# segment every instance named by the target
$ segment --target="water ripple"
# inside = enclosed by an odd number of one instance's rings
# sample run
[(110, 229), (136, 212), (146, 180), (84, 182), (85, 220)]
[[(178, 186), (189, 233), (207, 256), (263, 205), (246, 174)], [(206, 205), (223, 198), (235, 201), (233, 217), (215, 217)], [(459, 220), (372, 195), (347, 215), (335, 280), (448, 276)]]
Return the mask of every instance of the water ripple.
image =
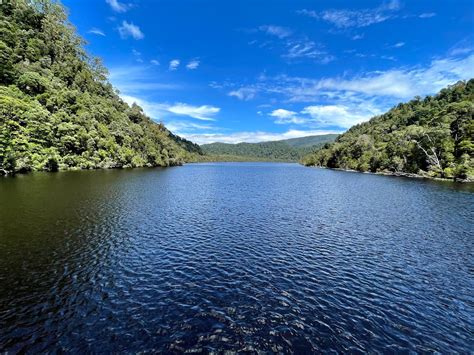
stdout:
[(333, 350), (337, 352), (469, 352), (473, 349), (474, 309), (473, 249), (474, 189), (468, 186), (305, 168), (290, 164), (229, 164), (193, 164), (180, 168), (35, 174), (0, 181), (0, 330), (0, 351), (32, 353), (50, 351), (83, 352), (222, 352), (229, 351), (303, 353)]

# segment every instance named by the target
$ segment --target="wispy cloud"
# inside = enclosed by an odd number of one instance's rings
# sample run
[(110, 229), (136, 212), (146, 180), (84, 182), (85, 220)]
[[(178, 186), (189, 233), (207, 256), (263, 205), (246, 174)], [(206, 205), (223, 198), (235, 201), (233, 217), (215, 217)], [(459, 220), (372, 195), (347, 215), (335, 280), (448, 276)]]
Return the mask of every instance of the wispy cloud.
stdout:
[(313, 18), (318, 19), (320, 18), (320, 16), (316, 11), (312, 10), (305, 9), (301, 9), (296, 11), (297, 14), (302, 15)]
[(101, 36), (105, 36), (105, 35), (104, 31), (98, 28), (94, 28), (96, 27), (92, 28), (87, 32), (89, 33)]
[(281, 56), (290, 59), (304, 58), (308, 58), (313, 59), (317, 61), (322, 64), (326, 64), (334, 60), (336, 58), (331, 55), (324, 49), (322, 45), (318, 45), (314, 42), (309, 40), (289, 40), (286, 42), (287, 52)]
[(229, 92), (228, 95), (231, 96), (232, 96), (244, 101), (250, 100), (254, 98), (256, 94), (256, 90), (251, 88), (239, 88), (241, 89), (234, 90)]
[(111, 7), (113, 11), (120, 13), (122, 13), (127, 11), (132, 7), (131, 4), (122, 3), (117, 0), (106, 0), (106, 3)]
[(144, 34), (142, 32), (139, 27), (130, 22), (129, 24), (127, 21), (122, 21), (122, 25), (118, 28), (121, 38), (125, 39), (131, 37), (135, 39), (135, 40), (139, 40), (144, 38)]
[(150, 60), (150, 63), (156, 66), (160, 65), (160, 62), (158, 61), (159, 60), (154, 59)]
[(147, 100), (135, 96), (120, 94), (122, 99), (129, 104), (136, 103), (142, 107), (147, 115), (154, 119), (161, 118), (165, 115), (169, 115), (169, 114), (194, 118), (203, 121), (215, 121), (215, 116), (220, 112), (221, 108), (210, 105), (206, 105), (196, 106), (185, 103), (178, 103), (172, 104), (156, 102)]
[(396, 43), (390, 47), (394, 48), (400, 48), (404, 46), (405, 46), (405, 42), (398, 42)]
[(174, 105), (167, 107), (167, 111), (171, 112), (178, 115), (183, 115), (206, 121), (214, 121), (213, 116), (220, 112), (220, 108), (208, 105), (196, 106), (189, 105), (184, 103), (178, 103)]
[(197, 132), (208, 131), (206, 132), (212, 131), (219, 130), (219, 128), (214, 126), (211, 124), (204, 124), (186, 121), (180, 120), (173, 120), (166, 122), (166, 127), (173, 132), (180, 135), (185, 135), (194, 134)]
[[(281, 54), (281, 57), (288, 60), (292, 60), (305, 58), (325, 64), (335, 59), (325, 50), (323, 45), (310, 40), (304, 36), (299, 36), (293, 33), (293, 31), (285, 27), (274, 25), (264, 25), (259, 26), (258, 30), (276, 38), (277, 45), (284, 48), (284, 53)], [(275, 43), (272, 39), (259, 44), (260, 48), (271, 47)], [(251, 45), (259, 43), (259, 41), (255, 40), (248, 43)]]
[(156, 81), (154, 76), (150, 75), (150, 71), (155, 69), (150, 65), (137, 65), (135, 66), (112, 67), (109, 71), (109, 78), (113, 85), (120, 90), (121, 93), (131, 95), (143, 94), (144, 92), (165, 90), (167, 91), (181, 89), (181, 86), (176, 83), (165, 83)]
[(427, 12), (429, 13), (423, 13), (418, 16), (420, 18), (430, 18), (436, 16), (436, 13), (432, 12)]
[(375, 8), (370, 8), (354, 10), (346, 9), (334, 9), (328, 10), (318, 13), (312, 10), (303, 9), (298, 11), (299, 14), (307, 16), (330, 23), (338, 28), (365, 27), (382, 22), (394, 17), (394, 12), (400, 8), (400, 4), (398, 0), (392, 0), (387, 3), (385, 3)]
[(285, 27), (273, 25), (263, 25), (259, 27), (260, 31), (264, 32), (269, 35), (275, 36), (281, 39), (287, 38), (288, 37), (292, 34), (291, 30)]
[(449, 55), (457, 57), (460, 56), (464, 56), (470, 53), (474, 52), (474, 42), (472, 38), (468, 37), (458, 42), (450, 48)]
[(180, 60), (176, 59), (174, 59), (169, 62), (169, 69), (170, 71), (174, 71), (177, 70), (180, 64)]
[(355, 76), (351, 78), (339, 77), (316, 79), (286, 76), (282, 75), (274, 77), (263, 77), (252, 85), (242, 87), (238, 89), (251, 89), (259, 92), (273, 94), (280, 94), (287, 97), (288, 101), (295, 102), (307, 102), (320, 100), (322, 96), (329, 98), (342, 97), (346, 99), (354, 98), (354, 95), (360, 94), (373, 97), (389, 97), (397, 99), (409, 99), (417, 95), (424, 95), (436, 93), (442, 88), (459, 80), (465, 80), (474, 77), (474, 53), (464, 58), (450, 57), (433, 60), (427, 67), (396, 68), (388, 70), (371, 72)]
[(357, 34), (353, 36), (350, 38), (353, 40), (360, 40), (364, 38), (364, 34)]
[(136, 49), (132, 49), (132, 53), (134, 56), (137, 62), (142, 63), (143, 63), (143, 60), (141, 56), (142, 55), (141, 52), (137, 51)]
[(200, 64), (200, 61), (198, 60), (191, 60), (186, 66), (187, 69), (190, 70), (194, 70), (198, 68)]
[(436, 93), (441, 89), (460, 80), (466, 80), (474, 77), (474, 54), (462, 57), (435, 58), (430, 64), (424, 67), (419, 66), (395, 68), (387, 70), (364, 73), (350, 77), (346, 76), (317, 79), (280, 75), (271, 77), (261, 76), (253, 84), (233, 89), (241, 91), (250, 90), (263, 98), (268, 97), (277, 102), (290, 104), (309, 103), (303, 110), (289, 110), (283, 107), (271, 112), (270, 116), (275, 118), (281, 124), (296, 124), (318, 128), (334, 124), (339, 127), (345, 128), (368, 119), (385, 111), (399, 102), (408, 100), (418, 95), (422, 96)]

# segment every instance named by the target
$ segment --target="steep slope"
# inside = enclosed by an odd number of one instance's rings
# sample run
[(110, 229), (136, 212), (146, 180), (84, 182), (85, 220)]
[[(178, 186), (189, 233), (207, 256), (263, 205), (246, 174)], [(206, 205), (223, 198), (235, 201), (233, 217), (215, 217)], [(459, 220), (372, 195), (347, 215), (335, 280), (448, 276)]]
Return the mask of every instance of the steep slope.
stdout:
[(98, 59), (89, 57), (83, 49), (84, 42), (68, 22), (64, 9), (56, 2), (44, 0), (17, 0), (4, 2), (0, 7), (0, 173), (8, 173), (43, 170), (154, 166), (165, 166), (181, 164), (191, 151), (199, 152), (200, 148), (189, 142), (173, 135), (161, 124), (157, 124), (145, 115), (138, 105), (129, 106), (121, 100), (107, 79), (107, 72)]
[(336, 143), (330, 144), (303, 159), (304, 164), (363, 171), (416, 174), (429, 177), (452, 178), (462, 180), (474, 180), (474, 78), (466, 82), (461, 82), (444, 89), (434, 97), (417, 98), (407, 103), (398, 105), (386, 113), (373, 118), (367, 122), (354, 126), (336, 139)]
[(240, 156), (240, 160), (245, 160), (244, 158), (263, 160), (297, 161), (304, 155), (309, 153), (326, 143), (333, 142), (337, 135), (333, 134), (328, 135), (314, 136), (267, 142), (253, 143), (240, 143), (236, 144), (218, 143), (214, 143), (201, 145), (202, 151), (208, 155), (220, 156), (224, 160), (231, 156), (235, 158)]

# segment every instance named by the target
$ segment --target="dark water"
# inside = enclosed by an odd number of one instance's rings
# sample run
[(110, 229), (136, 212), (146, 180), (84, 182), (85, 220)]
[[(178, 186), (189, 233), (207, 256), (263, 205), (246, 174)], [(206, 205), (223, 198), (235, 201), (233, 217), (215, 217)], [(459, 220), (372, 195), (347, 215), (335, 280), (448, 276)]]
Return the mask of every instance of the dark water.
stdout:
[(337, 351), (370, 351), (469, 352), (474, 349), (474, 186), (461, 185), (306, 168), (293, 164), (249, 163), (191, 165), (174, 168), (32, 174), (0, 180), (0, 351), (36, 353), (47, 350), (111, 352), (126, 350), (130, 352), (254, 350), (306, 353), (333, 349)]

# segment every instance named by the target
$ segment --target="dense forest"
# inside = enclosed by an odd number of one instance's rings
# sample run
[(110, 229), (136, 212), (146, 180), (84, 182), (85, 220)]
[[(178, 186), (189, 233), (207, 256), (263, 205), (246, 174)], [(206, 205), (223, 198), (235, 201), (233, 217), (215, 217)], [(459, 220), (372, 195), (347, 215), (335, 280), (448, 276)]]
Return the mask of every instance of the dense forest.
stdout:
[(333, 142), (336, 138), (338, 134), (326, 134), (328, 135), (311, 136), (277, 141), (254, 143), (240, 143), (236, 144), (218, 143), (214, 143), (201, 145), (202, 150), (206, 156), (211, 158), (216, 161), (243, 161), (247, 160), (264, 161), (297, 161), (306, 155), (321, 147), (326, 143)]
[(146, 116), (138, 105), (129, 106), (121, 100), (107, 79), (107, 72), (98, 59), (89, 57), (84, 49), (84, 42), (69, 22), (64, 8), (56, 2), (48, 0), (17, 0), (0, 3), (0, 174), (41, 170), (104, 168), (121, 167), (164, 166), (177, 165), (201, 151), (199, 146), (172, 134), (161, 124), (156, 123)]
[(400, 104), (384, 114), (373, 118), (367, 122), (356, 125), (338, 137), (334, 143), (326, 145), (321, 149), (304, 157), (302, 161), (305, 165), (347, 169), (362, 171), (381, 172), (401, 174), (416, 174), (422, 176), (474, 181), (474, 78), (466, 82), (459, 82), (442, 90), (436, 96), (418, 97), (405, 104)]

